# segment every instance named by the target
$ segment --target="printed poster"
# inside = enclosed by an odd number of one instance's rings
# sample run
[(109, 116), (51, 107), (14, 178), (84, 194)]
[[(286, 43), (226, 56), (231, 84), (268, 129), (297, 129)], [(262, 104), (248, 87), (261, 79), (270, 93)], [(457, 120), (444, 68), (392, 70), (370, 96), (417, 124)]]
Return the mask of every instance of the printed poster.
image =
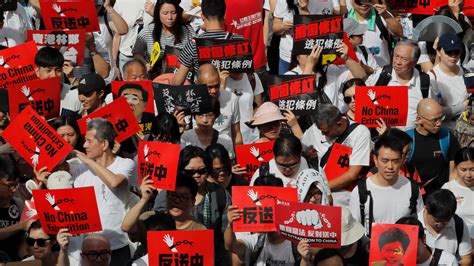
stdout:
[(71, 61), (77, 65), (81, 65), (84, 63), (85, 43), (85, 31), (79, 30), (70, 30), (66, 31), (60, 30), (27, 30), (27, 40), (30, 41), (32, 40), (36, 43), (38, 50), (44, 47), (49, 46), (56, 48), (63, 54), (65, 60)]
[(32, 41), (30, 41), (25, 43), (9, 48), (0, 51), (0, 88), (5, 88), (7, 89), (11, 86), (28, 82), (38, 79), (35, 69), (36, 67), (34, 60), (37, 50), (36, 44)]
[(72, 30), (83, 30), (87, 32), (96, 32), (100, 31), (97, 13), (95, 6), (95, 0), (39, 0), (42, 13), (42, 17), (47, 30), (63, 30), (67, 29)]
[(274, 157), (273, 150), (272, 150), (274, 142), (260, 142), (262, 143), (246, 144), (236, 145), (235, 148), (237, 163), (242, 167), (246, 169), (246, 176), (249, 182), (256, 170), (260, 168), (263, 163), (268, 163)]

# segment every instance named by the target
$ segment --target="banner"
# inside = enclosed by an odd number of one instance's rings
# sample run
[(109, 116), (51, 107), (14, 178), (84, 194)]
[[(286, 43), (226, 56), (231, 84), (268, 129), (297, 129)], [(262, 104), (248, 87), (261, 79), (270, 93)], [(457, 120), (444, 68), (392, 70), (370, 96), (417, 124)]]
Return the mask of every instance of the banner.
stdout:
[(24, 221), (32, 219), (38, 219), (38, 214), (35, 205), (34, 201), (25, 200), (25, 204), (22, 211), (21, 220), (19, 221)]
[(369, 260), (369, 264), (376, 263), (380, 263), (380, 265), (417, 265), (416, 261), (418, 244), (418, 231), (419, 227), (415, 225), (395, 224), (373, 224), (372, 229)]
[(154, 100), (154, 94), (152, 84), (152, 82), (147, 80), (148, 81), (113, 81), (111, 82), (113, 97), (114, 95), (114, 99), (119, 98), (119, 92), (121, 87), (127, 84), (137, 84), (141, 86), (144, 90), (148, 92), (148, 101), (146, 105), (144, 113), (145, 112), (150, 113), (154, 115), (155, 111), (154, 103), (153, 98)]
[(12, 119), (21, 113), (21, 111), (28, 106), (31, 106), (40, 116), (44, 117), (48, 120), (59, 116), (60, 110), (60, 97), (61, 87), (60, 78), (56, 77), (42, 80), (38, 79), (21, 85), (17, 85), (13, 86), (8, 89), (10, 118)]
[(87, 32), (96, 32), (100, 31), (97, 13), (94, 0), (40, 0), (40, 5), (44, 23), (47, 30), (62, 30), (66, 29), (73, 30), (83, 30)]
[(175, 230), (171, 231), (147, 231), (148, 249), (148, 265), (168, 265), (170, 266), (193, 265), (214, 266), (214, 250), (213, 246), (214, 242), (214, 234), (212, 230), (198, 230), (186, 231)]
[(233, 222), (233, 228), (234, 232), (272, 232), (277, 230), (274, 220), (274, 215), (275, 199), (277, 195), (285, 200), (294, 201), (298, 200), (296, 188), (271, 187), (267, 186), (234, 186), (232, 189), (232, 204), (243, 210), (242, 218)]
[(186, 114), (206, 113), (211, 111), (211, 97), (208, 92), (208, 89), (206, 85), (189, 85), (175, 86), (167, 84), (153, 83), (155, 101), (158, 113), (162, 113), (166, 112), (171, 114), (176, 110), (184, 110)]
[(1, 0), (0, 3), (0, 8), (3, 12), (6, 11), (16, 11), (17, 7), (17, 0)]
[(381, 117), (388, 127), (395, 126), (406, 126), (408, 111), (408, 86), (374, 86), (366, 87), (356, 86), (355, 100), (356, 99), (355, 121), (368, 127), (378, 127), (377, 122)]
[[(119, 97), (121, 98), (116, 99), (111, 103), (88, 115), (89, 116), (84, 117), (77, 121), (82, 134), (85, 135), (87, 130), (87, 123), (91, 120), (95, 118), (102, 118), (106, 119), (111, 122), (114, 126), (116, 133), (116, 141), (121, 142), (126, 139), (130, 137), (141, 130), (137, 120), (134, 115), (129, 106), (128, 103), (124, 97)], [(113, 145), (113, 143), (109, 145)]]
[(293, 37), (294, 41), (292, 53), (293, 55), (310, 54), (315, 45), (323, 47), (322, 54), (336, 54), (336, 49), (343, 41), (343, 17), (338, 15), (294, 15), (294, 33)]
[(141, 184), (144, 177), (151, 176), (153, 181), (154, 181), (153, 186), (160, 189), (174, 191), (175, 189), (178, 163), (180, 151), (180, 144), (174, 144), (152, 141), (140, 141), (138, 146), (139, 184)]
[(40, 222), (43, 226), (43, 230), (48, 234), (56, 234), (62, 228), (68, 228), (68, 232), (74, 235), (83, 233), (101, 231), (102, 227), (97, 205), (96, 197), (94, 187), (89, 187), (65, 189), (41, 190), (32, 190), (33, 197)]
[(315, 204), (304, 203), (282, 200), (278, 197), (276, 200), (275, 211), (275, 221), (278, 232), (282, 237), (291, 241), (296, 244), (301, 240), (305, 240), (309, 242), (310, 246), (325, 248), (330, 248), (337, 249), (341, 247), (341, 214), (341, 207), (319, 205)]
[[(179, 56), (181, 52), (181, 50), (182, 49), (168, 45), (165, 48), (163, 60), (162, 59), (163, 64), (162, 69), (163, 69), (163, 73), (176, 73), (181, 65), (179, 61)], [(194, 74), (192, 66), (188, 71), (187, 76), (186, 74), (186, 79), (191, 81), (194, 80)]]
[(0, 51), (0, 88), (8, 88), (13, 85), (18, 84), (29, 82), (38, 79), (35, 69), (36, 67), (34, 60), (37, 51), (37, 47), (33, 41), (31, 41), (6, 49)]
[(73, 147), (68, 144), (62, 137), (58, 135), (54, 129), (29, 106), (20, 113), (2, 133), (2, 135), (5, 139), (32, 167), (37, 167), (38, 170), (46, 166), (48, 171), (52, 171), (57, 164), (65, 159), (68, 154), (72, 151)]
[(259, 142), (261, 143), (248, 144), (236, 145), (235, 148), (237, 163), (242, 167), (246, 169), (246, 176), (249, 182), (256, 170), (260, 168), (263, 163), (268, 163), (274, 157), (273, 150), (272, 151), (274, 142)]
[(225, 39), (209, 39), (195, 38), (196, 44), (198, 51), (198, 57), (199, 65), (210, 63), (221, 70), (227, 70), (232, 73), (253, 73), (253, 57), (249, 41), (244, 39), (239, 40)]
[[(439, 8), (443, 6), (448, 5), (448, 0), (390, 0), (390, 5), (393, 10), (402, 10), (408, 13), (423, 15), (432, 15), (435, 13), (435, 9)], [(470, 1), (465, 1), (464, 0), (465, 4)]]
[(269, 87), (270, 99), (272, 102), (279, 106), (280, 110), (291, 110), (295, 115), (300, 116), (314, 114), (317, 104), (317, 92), (316, 79), (315, 75), (285, 75), (281, 76), (271, 76), (266, 80)]
[(27, 39), (28, 41), (32, 40), (36, 43), (38, 50), (44, 47), (49, 46), (59, 49), (63, 55), (65, 60), (71, 61), (77, 65), (81, 65), (84, 63), (85, 41), (85, 32), (81, 30), (71, 30), (67, 31), (55, 30), (27, 30)]

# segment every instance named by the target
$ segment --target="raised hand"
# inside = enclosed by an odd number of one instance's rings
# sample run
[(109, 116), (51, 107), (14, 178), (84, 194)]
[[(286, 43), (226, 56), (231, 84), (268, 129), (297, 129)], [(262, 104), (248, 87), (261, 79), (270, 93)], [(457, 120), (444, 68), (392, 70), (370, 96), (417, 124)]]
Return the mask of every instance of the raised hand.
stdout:
[(253, 145), (250, 149), (250, 153), (259, 161), (264, 161), (264, 159), (260, 156), (259, 149), (258, 149), (254, 146)]
[(258, 198), (258, 192), (256, 192), (252, 189), (249, 189), (247, 194), (257, 206), (261, 206), (262, 205)]

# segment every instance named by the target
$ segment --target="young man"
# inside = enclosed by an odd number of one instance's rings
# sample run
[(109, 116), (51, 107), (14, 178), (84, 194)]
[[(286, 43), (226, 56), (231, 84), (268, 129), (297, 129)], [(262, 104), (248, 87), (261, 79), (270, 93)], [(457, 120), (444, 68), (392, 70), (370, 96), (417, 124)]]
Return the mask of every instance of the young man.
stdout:
[(83, 117), (88, 115), (96, 111), (102, 107), (106, 105), (105, 100), (105, 89), (106, 85), (104, 79), (99, 75), (95, 73), (91, 73), (85, 75), (81, 80), (79, 85), (76, 87), (78, 91), (78, 96), (80, 101), (82, 105), (82, 109), (81, 116)]

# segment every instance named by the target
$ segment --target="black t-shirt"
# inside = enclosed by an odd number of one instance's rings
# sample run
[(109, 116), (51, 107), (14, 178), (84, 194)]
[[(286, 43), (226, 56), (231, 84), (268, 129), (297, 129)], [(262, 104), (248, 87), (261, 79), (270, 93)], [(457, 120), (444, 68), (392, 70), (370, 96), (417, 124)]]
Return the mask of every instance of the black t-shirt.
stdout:
[(370, 265), (368, 264), (369, 258), (369, 247), (370, 241), (367, 237), (363, 236), (363, 238), (362, 238), (356, 242), (357, 244), (357, 248), (353, 256), (349, 258), (345, 258), (344, 261), (345, 265), (351, 266), (360, 265)]
[(246, 179), (239, 175), (233, 174), (231, 174), (231, 179), (229, 183), (229, 184), (226, 189), (229, 193), (231, 196), (232, 194), (232, 187), (235, 186), (249, 186), (249, 182)]
[(448, 160), (445, 159), (441, 150), (439, 139), (439, 134), (431, 134), (427, 136), (423, 136), (414, 129), (415, 139), (415, 147), (412, 159), (408, 164), (410, 171), (414, 171), (415, 167), (418, 172), (422, 181), (422, 185), (429, 180), (434, 179), (424, 187), (427, 193), (429, 193), (439, 189), (449, 180), (449, 162), (454, 160), (455, 154), (460, 148), (459, 142), (451, 132), (450, 136), (450, 140), (448, 152)]
[[(4, 228), (15, 224), (19, 222), (21, 217), (21, 211), (22, 211), (15, 201), (16, 200), (11, 199), (11, 205), (7, 208), (0, 208), (0, 228)], [(9, 256), (12, 261), (17, 261), (21, 259), (18, 256), (18, 252), (19, 246), (24, 235), (24, 232), (20, 232), (15, 234), (4, 240), (0, 241), (0, 250), (5, 251)]]

